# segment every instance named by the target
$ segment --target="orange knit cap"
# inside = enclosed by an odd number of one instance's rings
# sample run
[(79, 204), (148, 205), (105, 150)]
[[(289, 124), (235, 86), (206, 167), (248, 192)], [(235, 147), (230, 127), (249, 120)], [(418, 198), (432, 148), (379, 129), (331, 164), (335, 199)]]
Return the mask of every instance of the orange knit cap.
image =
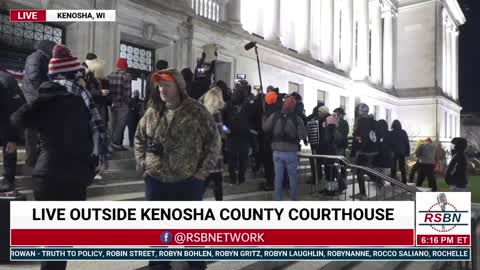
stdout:
[(265, 97), (265, 103), (269, 105), (275, 104), (277, 99), (277, 95), (276, 93), (272, 91), (272, 92), (267, 93)]

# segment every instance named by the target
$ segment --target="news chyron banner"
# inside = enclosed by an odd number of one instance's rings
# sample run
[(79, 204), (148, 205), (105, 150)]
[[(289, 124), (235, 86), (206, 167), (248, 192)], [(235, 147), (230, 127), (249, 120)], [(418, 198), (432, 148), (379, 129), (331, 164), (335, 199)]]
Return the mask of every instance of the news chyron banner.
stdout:
[(116, 21), (116, 10), (34, 10), (30, 9), (24, 10), (15, 9), (10, 11), (10, 20), (13, 22), (80, 22), (109, 22)]
[[(467, 232), (450, 230), (445, 236), (443, 231), (452, 226), (460, 227), (460, 222), (466, 222), (469, 229), (470, 203), (470, 193), (464, 193), (460, 198), (466, 201), (461, 203), (448, 193), (428, 193), (436, 196), (417, 193), (417, 210), (413, 201), (312, 201), (290, 202), (243, 201), (217, 202), (208, 201), (200, 202), (106, 202), (98, 201), (76, 202), (11, 202), (11, 261), (51, 260), (202, 260), (206, 261), (229, 260), (441, 260), (470, 260), (471, 248), (461, 240), (446, 240), (441, 237), (471, 237)], [(429, 206), (439, 203), (440, 210), (453, 211), (445, 205), (445, 196), (448, 203), (456, 206), (461, 215), (454, 218), (456, 224), (445, 225), (448, 219), (442, 216), (442, 222), (437, 222), (436, 213), (448, 214)], [(437, 237), (448, 245), (432, 240), (430, 248), (418, 245), (417, 237)], [(425, 214), (433, 214), (432, 219), (427, 219), (428, 226), (417, 223), (420, 215), (431, 218)], [(418, 208), (418, 201), (430, 202), (431, 197), (435, 200), (426, 208)], [(418, 234), (415, 228), (420, 226), (426, 230)]]

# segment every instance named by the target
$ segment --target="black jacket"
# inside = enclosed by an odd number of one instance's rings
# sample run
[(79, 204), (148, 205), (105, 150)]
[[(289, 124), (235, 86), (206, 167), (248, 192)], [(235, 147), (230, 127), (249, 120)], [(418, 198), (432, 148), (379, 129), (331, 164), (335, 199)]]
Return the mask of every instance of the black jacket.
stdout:
[(38, 159), (34, 169), (34, 176), (61, 181), (78, 183), (87, 185), (91, 183), (95, 170), (95, 163), (91, 156), (93, 146), (90, 126), (89, 121), (90, 118), (89, 113), (81, 97), (68, 93), (65, 87), (53, 82), (45, 82), (40, 86), (38, 99), (32, 103), (22, 106), (17, 112), (12, 115), (12, 122), (15, 126), (37, 129), (40, 135), (40, 151)]
[(37, 49), (35, 52), (28, 56), (25, 62), (25, 66), (23, 82), (22, 90), (28, 103), (31, 103), (38, 95), (38, 89), (41, 84), (42, 83), (49, 80), (48, 75), (48, 67), (49, 61), (51, 57), (53, 48), (56, 44), (55, 42), (46, 40), (41, 40), (37, 45)]
[(5, 140), (9, 142), (17, 142), (19, 138), (19, 130), (12, 125), (9, 120), (12, 113), (19, 109), (25, 103), (25, 99), (19, 87), (15, 78), (11, 75), (5, 72), (0, 71), (0, 141)]
[(393, 151), (396, 155), (403, 156), (409, 156), (410, 154), (410, 145), (408, 136), (404, 129), (395, 129), (390, 132), (391, 139), (392, 137), (393, 147)]
[(232, 139), (249, 140), (251, 135), (250, 130), (251, 126), (253, 125), (250, 121), (254, 113), (250, 104), (244, 103), (236, 104), (229, 102), (226, 106), (223, 117), (224, 125), (231, 131), (228, 135), (228, 139)]
[(467, 177), (467, 158), (465, 153), (456, 153), (452, 158), (448, 166), (445, 180), (448, 185), (452, 185), (461, 188), (465, 188), (468, 182)]
[(451, 151), (453, 156), (448, 166), (445, 179), (448, 185), (452, 185), (461, 188), (466, 188), (468, 181), (467, 170), (468, 166), (467, 165), (468, 163), (465, 151), (467, 147), (467, 141), (463, 138), (457, 137), (452, 140), (452, 144), (456, 147)]
[(321, 141), (319, 154), (330, 155), (336, 155), (337, 153), (337, 149), (335, 141), (336, 127), (336, 125), (325, 125), (327, 126), (323, 128), (323, 140)]
[(393, 162), (393, 144), (392, 139), (387, 127), (386, 131), (377, 130), (376, 133), (377, 142), (376, 143), (378, 152), (373, 161), (374, 167), (383, 168), (392, 168)]
[(374, 119), (367, 117), (362, 117), (358, 119), (357, 125), (353, 133), (354, 138), (352, 148), (352, 156), (358, 153), (361, 154), (374, 154), (378, 151), (377, 148), (375, 135), (376, 122)]

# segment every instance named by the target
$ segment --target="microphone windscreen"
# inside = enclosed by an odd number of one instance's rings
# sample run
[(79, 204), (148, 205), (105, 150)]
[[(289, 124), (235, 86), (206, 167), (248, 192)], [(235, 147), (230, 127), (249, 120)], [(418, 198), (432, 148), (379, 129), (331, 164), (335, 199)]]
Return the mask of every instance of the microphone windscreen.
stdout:
[(256, 43), (257, 42), (252, 42), (254, 41), (247, 43), (244, 47), (247, 51), (254, 47), (255, 47)]

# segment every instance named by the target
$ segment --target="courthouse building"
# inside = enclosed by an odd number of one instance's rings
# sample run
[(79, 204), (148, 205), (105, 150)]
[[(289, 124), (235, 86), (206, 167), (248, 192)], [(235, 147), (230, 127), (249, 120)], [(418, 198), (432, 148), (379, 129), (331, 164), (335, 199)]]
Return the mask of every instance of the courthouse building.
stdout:
[[(377, 119), (384, 119), (391, 123), (395, 118), (400, 120), (412, 139), (429, 136), (444, 141), (460, 134), (460, 107), (458, 101), (458, 27), (466, 22), (457, 0), (90, 0), (86, 1), (60, 0), (6, 0), (0, 4), (1, 16), (0, 25), (1, 41), (0, 64), (11, 69), (22, 70), (25, 57), (32, 49), (33, 41), (45, 38), (64, 43), (77, 55), (83, 57), (90, 51), (105, 59), (110, 72), (119, 56), (127, 58), (137, 79), (133, 83), (134, 88), (141, 90), (146, 74), (151, 71), (156, 60), (164, 59), (179, 70), (186, 67), (194, 68), (206, 45), (217, 46), (218, 58), (215, 69), (215, 78), (225, 80), (231, 87), (237, 74), (245, 74), (251, 85), (259, 85), (259, 81), (254, 50), (245, 51), (244, 45), (250, 41), (257, 41), (261, 64), (263, 84), (278, 86), (282, 92), (299, 91), (303, 96), (307, 115), (320, 100), (332, 110), (340, 106), (345, 107), (349, 122), (353, 124), (356, 104), (363, 102), (368, 104)], [(116, 22), (39, 24), (35, 23), (9, 23), (8, 9), (116, 9)]]

